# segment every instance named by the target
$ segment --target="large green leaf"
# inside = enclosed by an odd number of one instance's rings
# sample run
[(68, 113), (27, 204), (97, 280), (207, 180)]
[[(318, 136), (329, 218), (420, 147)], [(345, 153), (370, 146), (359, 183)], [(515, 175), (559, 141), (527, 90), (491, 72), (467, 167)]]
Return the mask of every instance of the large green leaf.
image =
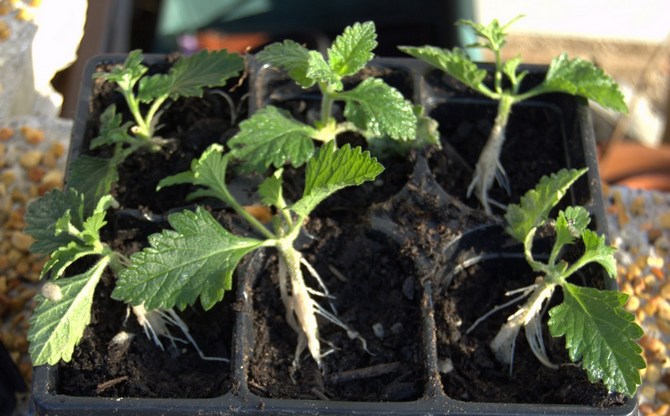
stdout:
[(76, 345), (82, 337), (85, 328), (90, 321), (91, 307), (95, 288), (109, 260), (105, 256), (89, 270), (81, 274), (47, 283), (52, 285), (52, 291), (60, 294), (56, 297), (51, 295), (49, 300), (39, 293), (36, 297), (37, 306), (30, 320), (31, 325), (28, 332), (29, 350), (33, 364), (37, 366), (46, 364), (53, 365), (57, 364), (59, 360), (70, 361)]
[(148, 309), (177, 307), (183, 309), (195, 303), (198, 297), (204, 309), (209, 309), (222, 299), (225, 292), (232, 289), (232, 275), (242, 257), (262, 245), (263, 241), (235, 236), (226, 230), (203, 208), (198, 207), (195, 212), (185, 211), (170, 215), (167, 219), (174, 230), (165, 230), (149, 237), (150, 246), (131, 256), (132, 265), (121, 272), (111, 297), (135, 305), (143, 304)]
[(487, 94), (481, 87), (487, 74), (486, 70), (480, 68), (467, 56), (463, 50), (456, 48), (452, 51), (432, 46), (417, 47), (401, 46), (400, 50), (441, 70), (447, 73), (471, 88), (484, 94)]
[(279, 168), (287, 164), (297, 167), (305, 163), (312, 155), (314, 151), (314, 145), (312, 139), (316, 134), (315, 129), (295, 120), (276, 107), (268, 106), (257, 112), (250, 118), (240, 123), (240, 132), (228, 142), (234, 157), (242, 161), (241, 170), (245, 172), (265, 172), (270, 165)]
[(25, 232), (36, 239), (30, 249), (34, 253), (48, 255), (59, 248), (64, 246), (77, 239), (73, 236), (65, 233), (57, 233), (56, 226), (58, 220), (67, 214), (73, 224), (78, 227), (83, 227), (83, 203), (83, 196), (72, 188), (64, 191), (56, 189), (50, 191), (41, 197), (33, 201), (28, 205), (25, 216), (26, 225)]
[(545, 223), (551, 210), (562, 198), (573, 183), (588, 170), (585, 168), (580, 170), (572, 169), (563, 169), (548, 176), (543, 176), (536, 187), (522, 196), (519, 204), (509, 204), (505, 216), (507, 224), (506, 231), (520, 242), (524, 242), (529, 233), (535, 228), (540, 226)]
[(309, 50), (292, 40), (285, 40), (281, 43), (274, 43), (267, 46), (261, 51), (256, 54), (256, 59), (261, 62), (280, 68), (286, 71), (289, 77), (304, 88), (308, 88), (315, 84), (315, 80), (307, 75), (310, 58)]
[(350, 121), (354, 122), (358, 127), (378, 136), (385, 134), (394, 139), (405, 140), (412, 140), (416, 138), (417, 118), (414, 112), (412, 104), (402, 96), (400, 92), (386, 84), (381, 79), (367, 78), (353, 89), (345, 92), (338, 93), (337, 97), (346, 101), (345, 110), (345, 117)]
[(208, 87), (222, 86), (231, 78), (238, 75), (244, 67), (244, 61), (241, 56), (229, 53), (225, 50), (211, 52), (204, 50), (195, 54), (178, 59), (168, 74), (159, 74), (141, 79), (138, 94), (138, 99), (143, 102), (150, 102), (157, 98), (167, 96), (172, 99), (180, 97), (201, 97), (204, 89)]
[(292, 209), (305, 217), (323, 200), (335, 192), (345, 187), (359, 185), (364, 182), (374, 180), (385, 168), (367, 152), (363, 152), (360, 147), (352, 149), (348, 144), (339, 149), (335, 149), (335, 145), (332, 141), (322, 146), (316, 156), (309, 160), (306, 170), (306, 182), (302, 198), (293, 205)]
[(622, 308), (629, 296), (613, 291), (601, 291), (593, 288), (581, 287), (567, 283), (563, 285), (564, 302), (549, 311), (550, 319), (548, 323), (551, 334), (555, 337), (565, 336), (567, 349), (573, 363), (581, 360), (591, 382), (602, 380), (611, 391), (617, 391), (632, 397), (641, 381), (639, 371), (646, 366), (641, 356), (642, 348), (634, 341), (642, 336), (643, 331), (634, 321), (634, 316)]
[(615, 81), (592, 63), (578, 58), (569, 59), (567, 54), (562, 54), (552, 60), (544, 82), (539, 87), (542, 92), (562, 92), (585, 97), (598, 103), (603, 106), (625, 114), (627, 109), (624, 97)]
[(376, 38), (375, 26), (373, 22), (369, 21), (364, 23), (355, 23), (351, 26), (347, 27), (341, 35), (337, 36), (331, 47), (328, 50), (328, 62), (333, 71), (341, 77), (347, 76), (355, 74), (363, 68), (374, 56), (372, 52), (377, 45)]

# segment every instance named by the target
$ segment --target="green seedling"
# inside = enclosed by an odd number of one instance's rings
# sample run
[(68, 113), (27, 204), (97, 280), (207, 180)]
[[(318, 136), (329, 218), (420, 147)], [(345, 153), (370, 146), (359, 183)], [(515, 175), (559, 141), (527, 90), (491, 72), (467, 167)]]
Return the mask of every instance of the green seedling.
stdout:
[[(311, 125), (296, 120), (289, 113), (274, 106), (266, 106), (240, 125), (240, 132), (229, 141), (235, 158), (241, 161), (241, 172), (264, 172), (271, 166), (279, 168), (287, 164), (301, 166), (312, 157), (315, 150), (314, 141), (325, 143), (333, 141), (338, 134), (348, 131), (361, 133), (370, 141), (384, 137), (392, 138), (399, 148), (411, 144), (418, 146), (439, 143), (434, 122), (424, 116), (421, 107), (412, 105), (401, 93), (380, 79), (369, 77), (350, 90), (345, 90), (345, 79), (360, 72), (373, 58), (373, 49), (377, 46), (374, 22), (365, 22), (352, 25), (336, 38), (324, 57), (320, 52), (308, 49), (291, 40), (271, 44), (256, 55), (258, 61), (285, 70), (289, 77), (304, 89), (317, 86), (321, 94), (320, 118)], [(344, 121), (338, 122), (334, 115), (334, 102), (344, 102)]]
[[(143, 304), (147, 309), (176, 307), (183, 309), (199, 300), (204, 309), (210, 309), (224, 297), (224, 293), (232, 289), (233, 274), (243, 256), (263, 247), (274, 247), (279, 253), (280, 296), (286, 309), (286, 321), (298, 335), (294, 366), (298, 366), (300, 354), (306, 347), (319, 365), (323, 356), (318, 335), (317, 313), (346, 329), (350, 336), (362, 338), (314, 300), (303, 274), (303, 268), (320, 282), (318, 274), (294, 246), (306, 219), (319, 203), (338, 190), (372, 180), (383, 171), (383, 167), (367, 153), (347, 145), (337, 149), (332, 141), (322, 146), (314, 157), (307, 161), (303, 194), (299, 200), (290, 205), (283, 197), (281, 168), (262, 182), (258, 190), (262, 203), (273, 209), (272, 228), (268, 228), (248, 213), (232, 195), (226, 182), (226, 173), (231, 153), (224, 153), (222, 145), (211, 145), (199, 159), (192, 162), (191, 170), (165, 179), (159, 183), (159, 188), (179, 184), (192, 184), (201, 187), (190, 195), (190, 198), (209, 197), (223, 201), (239, 215), (261, 238), (237, 236), (227, 230), (203, 207), (172, 214), (167, 218), (172, 228), (149, 237), (149, 247), (131, 256), (132, 265), (121, 272), (112, 297), (136, 305)], [(327, 289), (322, 285), (323, 292), (327, 295)]]
[[(525, 303), (509, 317), (490, 344), (499, 362), (512, 365), (516, 338), (521, 328), (525, 329), (525, 336), (534, 354), (543, 365), (556, 368), (547, 355), (543, 339), (541, 322), (544, 309), (557, 288), (561, 288), (563, 299), (562, 303), (549, 309), (548, 329), (553, 337), (565, 337), (566, 347), (573, 362), (580, 362), (592, 383), (602, 380), (608, 389), (633, 396), (641, 381), (639, 371), (645, 367), (641, 348), (636, 342), (644, 333), (634, 321), (634, 316), (623, 308), (629, 296), (617, 291), (578, 286), (571, 282), (581, 269), (590, 264), (600, 264), (610, 278), (616, 278), (615, 248), (606, 244), (604, 237), (587, 228), (590, 222), (588, 210), (580, 206), (571, 206), (559, 212), (556, 219), (550, 221), (549, 213), (571, 186), (586, 170), (565, 170), (543, 177), (535, 189), (528, 191), (518, 204), (509, 204), (505, 217), (507, 224), (506, 231), (524, 245), (524, 257), (534, 272), (539, 274), (532, 285), (509, 292), (507, 296), (517, 296), (510, 301), (494, 309), (476, 321), (468, 331), (472, 331), (479, 323), (495, 312), (526, 299)], [(538, 229), (547, 225), (554, 229), (554, 242), (547, 261), (540, 261), (532, 253), (534, 238)], [(576, 260), (569, 262), (562, 258), (564, 251), (572, 245), (583, 246), (583, 253)]]
[[(107, 269), (117, 272), (127, 264), (127, 259), (101, 241), (100, 231), (106, 224), (107, 209), (116, 202), (108, 195), (100, 199), (91, 213), (86, 213), (83, 195), (72, 188), (66, 191), (53, 190), (29, 205), (25, 217), (27, 225), (25, 231), (36, 240), (30, 249), (35, 254), (50, 255), (41, 272), (41, 279), (47, 279), (36, 298), (37, 306), (30, 320), (31, 325), (28, 335), (30, 346), (29, 351), (34, 365), (55, 364), (61, 360), (69, 361), (91, 318), (91, 308), (96, 287)], [(186, 324), (171, 310), (146, 311), (142, 305), (138, 305), (131, 309), (148, 336), (162, 349), (163, 345), (158, 337), (165, 336), (173, 342), (176, 338), (170, 334), (168, 326), (177, 326), (198, 351), (202, 358), (218, 360), (220, 358), (204, 356), (188, 332)], [(71, 276), (66, 276), (67, 271), (74, 263), (86, 258), (92, 259), (92, 264), (84, 272)]]
[(68, 184), (87, 195), (87, 201), (97, 201), (103, 195), (107, 194), (118, 177), (117, 168), (129, 156), (140, 149), (151, 151), (159, 151), (169, 140), (155, 135), (160, 125), (160, 117), (170, 100), (175, 100), (182, 97), (202, 97), (205, 88), (224, 85), (229, 79), (238, 75), (245, 68), (242, 56), (227, 53), (225, 50), (213, 52), (203, 51), (193, 55), (179, 58), (166, 74), (145, 75), (149, 68), (142, 64), (143, 58), (140, 49), (130, 52), (123, 65), (114, 67), (108, 72), (100, 72), (93, 75), (96, 78), (115, 83), (118, 91), (122, 94), (134, 120), (125, 122), (115, 105), (108, 106), (100, 117), (101, 126), (99, 136), (91, 141), (90, 148), (95, 149), (104, 146), (111, 146), (113, 152), (111, 158), (103, 158), (84, 155), (74, 160), (68, 180)]
[(605, 107), (625, 113), (627, 109), (623, 96), (614, 80), (591, 63), (578, 58), (570, 60), (565, 53), (553, 59), (543, 82), (529, 89), (523, 90), (522, 83), (529, 71), (520, 71), (521, 57), (516, 57), (504, 62), (501, 56), (506, 40), (506, 30), (517, 18), (502, 26), (494, 19), (488, 26), (462, 19), (459, 23), (472, 28), (481, 41), (468, 47), (485, 48), (495, 55), (495, 65), (492, 85), (486, 84), (487, 72), (470, 59), (462, 49), (457, 48), (450, 50), (429, 46), (418, 47), (402, 46), (400, 50), (446, 72), (464, 84), (481, 94), (498, 102), (497, 114), (490, 134), (476, 164), (472, 181), (468, 188), (468, 197), (474, 192), (488, 214), (492, 213), (490, 203), (505, 208), (501, 204), (489, 198), (488, 193), (496, 179), (502, 188), (510, 194), (510, 184), (504, 169), (500, 162), (500, 155), (506, 135), (506, 129), (512, 108), (517, 103), (545, 93), (558, 92), (581, 96), (594, 101)]

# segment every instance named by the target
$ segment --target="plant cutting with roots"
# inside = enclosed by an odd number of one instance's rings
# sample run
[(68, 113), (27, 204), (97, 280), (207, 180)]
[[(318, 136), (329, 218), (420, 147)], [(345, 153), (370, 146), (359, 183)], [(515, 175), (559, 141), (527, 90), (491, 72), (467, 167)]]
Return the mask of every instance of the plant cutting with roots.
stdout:
[[(606, 244), (604, 237), (587, 228), (590, 221), (590, 213), (582, 206), (570, 206), (560, 211), (555, 219), (549, 219), (549, 213), (571, 186), (587, 170), (565, 170), (543, 177), (535, 188), (524, 195), (519, 204), (510, 204), (505, 215), (507, 233), (523, 243), (525, 259), (533, 271), (539, 274), (532, 285), (505, 293), (516, 298), (496, 307), (480, 318), (468, 329), (468, 333), (489, 316), (507, 307), (525, 300), (516, 312), (510, 315), (490, 344), (498, 360), (512, 368), (516, 338), (522, 327), (533, 353), (542, 364), (551, 368), (558, 368), (547, 355), (542, 334), (542, 318), (547, 304), (558, 287), (563, 291), (563, 302), (549, 309), (548, 327), (553, 338), (564, 336), (571, 361), (580, 362), (592, 383), (602, 380), (609, 390), (633, 396), (641, 381), (639, 371), (646, 366), (641, 354), (642, 349), (636, 342), (643, 334), (642, 330), (634, 321), (634, 316), (623, 308), (628, 296), (617, 291), (578, 286), (568, 281), (584, 267), (594, 263), (601, 266), (610, 278), (616, 278), (615, 248)], [(546, 224), (554, 230), (554, 243), (545, 262), (532, 252), (536, 232)], [(583, 253), (571, 264), (562, 257), (568, 246), (576, 244), (583, 246)]]
[(400, 50), (445, 72), (479, 93), (498, 102), (497, 112), (492, 129), (475, 166), (473, 178), (467, 190), (468, 197), (474, 192), (488, 215), (492, 214), (491, 204), (504, 209), (504, 205), (490, 198), (488, 194), (493, 185), (494, 179), (510, 195), (511, 189), (508, 177), (500, 161), (500, 156), (505, 141), (508, 122), (513, 106), (520, 102), (545, 93), (560, 92), (584, 97), (616, 111), (625, 113), (627, 109), (623, 96), (614, 80), (590, 62), (578, 58), (569, 59), (566, 54), (562, 54), (552, 60), (544, 80), (539, 84), (528, 89), (523, 89), (523, 82), (529, 71), (520, 71), (521, 57), (516, 57), (506, 61), (502, 61), (502, 50), (506, 42), (506, 31), (520, 16), (501, 26), (497, 19), (486, 25), (463, 19), (458, 23), (472, 28), (481, 41), (467, 46), (487, 49), (493, 53), (495, 60), (492, 85), (487, 80), (488, 72), (472, 61), (462, 49), (458, 48), (451, 50), (430, 46), (417, 47), (401, 46)]
[[(320, 367), (325, 354), (321, 350), (316, 313), (345, 329), (350, 337), (361, 339), (365, 349), (365, 341), (353, 330), (313, 299), (315, 295), (327, 296), (328, 292), (314, 269), (294, 246), (306, 219), (319, 203), (338, 190), (373, 180), (383, 171), (383, 167), (367, 152), (345, 145), (337, 150), (332, 142), (321, 147), (315, 156), (306, 163), (304, 195), (291, 205), (284, 198), (282, 188), (282, 168), (263, 181), (258, 190), (261, 202), (276, 212), (272, 219), (271, 230), (250, 214), (232, 195), (226, 182), (226, 173), (232, 153), (225, 153), (221, 145), (215, 144), (209, 147), (200, 158), (192, 162), (191, 170), (166, 178), (159, 183), (159, 188), (180, 184), (191, 184), (201, 187), (188, 198), (210, 197), (221, 200), (244, 220), (262, 239), (238, 236), (228, 231), (204, 208), (171, 214), (168, 219), (172, 229), (148, 237), (150, 246), (131, 256), (131, 265), (122, 272), (111, 297), (135, 305), (144, 305), (147, 309), (176, 307), (182, 309), (195, 303), (198, 298), (204, 309), (209, 309), (232, 289), (233, 274), (240, 260), (247, 254), (264, 247), (274, 247), (279, 254), (280, 295), (286, 310), (286, 321), (298, 335), (294, 366), (298, 367), (300, 354), (306, 347)], [(303, 268), (323, 286), (321, 294), (306, 286)]]

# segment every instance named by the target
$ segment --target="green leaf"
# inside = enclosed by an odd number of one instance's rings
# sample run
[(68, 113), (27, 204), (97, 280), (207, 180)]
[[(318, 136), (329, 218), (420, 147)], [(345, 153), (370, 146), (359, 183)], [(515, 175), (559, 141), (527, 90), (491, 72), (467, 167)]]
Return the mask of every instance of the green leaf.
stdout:
[(281, 209), (286, 205), (283, 197), (282, 184), (282, 177), (283, 169), (279, 169), (261, 183), (259, 187), (258, 192), (261, 198), (261, 202), (267, 206), (273, 206)]
[(143, 304), (148, 309), (177, 307), (183, 310), (186, 306), (193, 305), (199, 296), (203, 309), (209, 309), (222, 299), (225, 292), (232, 289), (232, 275), (242, 257), (262, 245), (263, 241), (235, 236), (226, 230), (205, 210), (198, 207), (195, 212), (185, 211), (170, 215), (167, 219), (174, 230), (165, 230), (148, 238), (150, 246), (131, 256), (132, 265), (121, 272), (112, 296), (115, 299), (136, 305)]
[(47, 262), (45, 263), (41, 272), (41, 277), (45, 276), (47, 273), (51, 272), (51, 278), (55, 280), (61, 278), (66, 269), (76, 261), (88, 255), (100, 254), (90, 246), (83, 244), (78, 241), (72, 241), (65, 245), (60, 247), (51, 253), (51, 255)]
[(403, 97), (401, 93), (392, 87), (384, 83), (381, 79), (367, 78), (353, 89), (345, 92), (338, 93), (337, 98), (346, 100), (344, 115), (347, 120), (355, 123), (358, 127), (378, 136), (385, 134), (394, 139), (403, 140), (414, 140), (416, 136), (417, 121), (412, 104)]
[(30, 320), (31, 325), (28, 332), (29, 350), (33, 365), (37, 366), (46, 364), (53, 365), (57, 364), (60, 360), (69, 361), (76, 345), (82, 337), (85, 328), (90, 321), (90, 312), (95, 288), (109, 260), (108, 258), (103, 258), (90, 269), (84, 273), (53, 282), (60, 290), (61, 300), (49, 300), (39, 293), (36, 297), (37, 307)]
[(308, 50), (294, 41), (290, 40), (284, 40), (283, 43), (274, 43), (267, 46), (261, 51), (256, 54), (256, 59), (261, 62), (280, 68), (286, 71), (290, 78), (304, 88), (308, 88), (315, 84), (315, 80), (307, 76), (310, 59), (310, 55)]
[(212, 52), (204, 50), (189, 56), (179, 58), (167, 74), (158, 74), (141, 79), (137, 98), (143, 102), (150, 102), (160, 97), (168, 97), (174, 100), (180, 97), (201, 97), (205, 88), (225, 85), (229, 79), (238, 75), (244, 67), (244, 61), (242, 57), (236, 54), (230, 54), (225, 49)]
[(113, 145), (117, 143), (128, 143), (130, 144), (137, 140), (131, 136), (128, 132), (133, 123), (129, 122), (122, 124), (122, 114), (116, 113), (116, 107), (113, 103), (101, 114), (100, 119), (101, 126), (99, 136), (93, 139), (90, 144), (90, 149), (94, 149), (104, 145)]
[(566, 54), (562, 54), (552, 60), (544, 82), (538, 87), (544, 92), (564, 92), (570, 94), (582, 96), (598, 103), (603, 106), (625, 114), (627, 109), (624, 97), (615, 81), (602, 70), (590, 62), (577, 58), (570, 60)]
[(525, 242), (526, 238), (531, 231), (545, 223), (551, 210), (566, 193), (570, 186), (588, 170), (585, 168), (580, 170), (572, 169), (563, 169), (548, 176), (543, 176), (539, 182), (535, 189), (529, 190), (521, 199), (519, 204), (509, 204), (505, 215), (505, 219), (507, 223), (506, 231), (516, 239), (521, 242)]
[(372, 52), (377, 45), (376, 38), (375, 26), (373, 22), (369, 21), (364, 23), (355, 23), (351, 26), (347, 27), (341, 35), (337, 36), (331, 47), (327, 51), (329, 64), (333, 71), (341, 77), (352, 75), (361, 70), (374, 56)]
[(146, 66), (142, 65), (143, 58), (141, 50), (133, 50), (128, 55), (123, 65), (112, 68), (110, 72), (93, 73), (93, 78), (98, 78), (117, 83), (122, 91), (131, 92), (134, 86), (141, 77), (145, 74), (148, 69)]
[(564, 302), (549, 311), (550, 318), (548, 324), (552, 336), (556, 337), (565, 336), (567, 348), (572, 361), (577, 362), (581, 360), (591, 382), (602, 380), (609, 390), (620, 392), (632, 397), (641, 381), (639, 371), (646, 366), (641, 356), (642, 348), (634, 341), (642, 336), (643, 331), (634, 321), (634, 316), (622, 308), (629, 296), (613, 291), (602, 291), (592, 288), (580, 287), (567, 283), (563, 285)]
[(557, 244), (563, 245), (572, 243), (576, 237), (581, 237), (582, 233), (587, 227), (591, 220), (589, 212), (584, 208), (580, 206), (573, 207), (571, 206), (564, 211), (560, 211), (555, 224)]
[(302, 198), (293, 205), (292, 209), (300, 215), (306, 216), (323, 200), (335, 192), (345, 187), (359, 185), (364, 182), (374, 180), (385, 168), (367, 152), (362, 152), (360, 147), (352, 148), (348, 144), (336, 150), (334, 142), (329, 142), (321, 147), (317, 155), (308, 161), (306, 172), (306, 182)]
[(63, 191), (56, 189), (50, 191), (41, 197), (35, 200), (28, 205), (25, 216), (26, 226), (24, 231), (36, 240), (30, 248), (32, 253), (47, 255), (76, 239), (75, 237), (67, 234), (57, 233), (56, 224), (67, 212), (71, 222), (79, 227), (83, 227), (83, 196), (73, 189)]
[(67, 180), (67, 187), (76, 189), (84, 195), (84, 213), (88, 217), (94, 210), (98, 201), (104, 196), (110, 193), (112, 186), (118, 179), (118, 175), (117, 166), (113, 159), (108, 159), (85, 155), (80, 155), (72, 164)]
[(273, 106), (267, 106), (257, 112), (250, 118), (240, 123), (240, 132), (228, 142), (234, 157), (242, 161), (241, 170), (246, 173), (253, 172), (263, 173), (271, 165), (277, 168), (290, 164), (296, 167), (301, 166), (312, 156), (314, 149), (312, 137), (316, 135), (316, 130), (293, 119), (283, 111)]
[(585, 252), (579, 260), (579, 262), (585, 264), (595, 262), (601, 265), (606, 271), (611, 278), (615, 278), (617, 274), (616, 265), (616, 261), (614, 254), (617, 249), (606, 244), (605, 236), (600, 236), (592, 230), (584, 229), (582, 232), (582, 238), (585, 248)]
[(334, 91), (339, 91), (343, 89), (343, 85), (341, 79), (331, 68), (320, 53), (316, 51), (309, 51), (309, 62), (307, 72), (307, 76), (317, 82), (325, 84), (329, 87), (328, 88)]
[(456, 48), (452, 51), (432, 46), (417, 47), (401, 46), (400, 50), (441, 70), (447, 73), (469, 87), (483, 94), (489, 96), (488, 91), (482, 89), (483, 82), (487, 74), (486, 70), (480, 68), (467, 56), (463, 50)]
[(486, 40), (481, 44), (476, 44), (471, 46), (483, 47), (495, 51), (499, 51), (504, 45), (506, 41), (506, 29), (519, 19), (524, 16), (520, 14), (504, 25), (501, 25), (497, 19), (493, 19), (490, 23), (486, 25), (469, 20), (463, 19), (459, 20), (457, 24), (471, 27), (477, 36)]

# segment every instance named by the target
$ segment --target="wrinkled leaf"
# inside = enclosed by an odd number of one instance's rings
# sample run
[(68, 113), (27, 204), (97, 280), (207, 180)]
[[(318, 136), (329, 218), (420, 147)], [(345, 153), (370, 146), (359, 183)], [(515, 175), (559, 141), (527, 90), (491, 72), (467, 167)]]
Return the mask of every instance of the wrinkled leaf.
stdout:
[(309, 63), (307, 72), (307, 76), (319, 83), (326, 84), (331, 91), (338, 91), (342, 90), (343, 86), (340, 76), (334, 72), (318, 51), (309, 51)]
[(375, 26), (373, 22), (369, 21), (364, 23), (356, 23), (346, 28), (343, 33), (336, 38), (332, 45), (328, 50), (328, 62), (333, 71), (341, 77), (343, 77), (355, 74), (363, 68), (374, 56), (372, 52), (377, 45), (376, 38)]
[(261, 51), (256, 54), (256, 59), (261, 62), (280, 68), (286, 71), (290, 78), (304, 88), (308, 88), (315, 84), (315, 80), (307, 76), (310, 58), (309, 50), (292, 40), (285, 40), (281, 43), (274, 43), (267, 46)]
[(555, 224), (557, 245), (571, 244), (575, 238), (580, 237), (590, 222), (591, 218), (589, 212), (584, 208), (580, 206), (573, 207), (571, 206), (564, 211), (560, 211)]
[(316, 135), (315, 129), (293, 119), (283, 111), (273, 106), (267, 106), (257, 112), (250, 118), (240, 123), (240, 132), (228, 142), (234, 158), (239, 159), (242, 163), (240, 170), (245, 173), (254, 172), (263, 173), (272, 165), (277, 168), (290, 164), (296, 167), (301, 166), (312, 156), (314, 149), (312, 137)]
[(364, 182), (374, 180), (385, 168), (367, 152), (363, 152), (360, 147), (352, 148), (347, 144), (338, 150), (332, 141), (322, 146), (316, 156), (309, 160), (307, 165), (305, 186), (302, 198), (291, 207), (297, 213), (306, 216), (322, 201), (335, 192), (345, 187), (359, 185)]
[(582, 239), (585, 247), (585, 251), (580, 260), (586, 264), (588, 263), (595, 262), (601, 265), (606, 271), (611, 278), (615, 278), (617, 273), (616, 266), (616, 261), (614, 254), (617, 249), (606, 244), (605, 236), (600, 236), (592, 230), (584, 229), (582, 232)]
[(100, 78), (108, 81), (117, 83), (122, 91), (131, 91), (139, 79), (145, 74), (148, 69), (146, 66), (142, 65), (143, 56), (140, 50), (132, 50), (128, 55), (123, 65), (114, 67), (108, 72), (102, 72), (93, 74), (93, 78)]
[(100, 135), (97, 137), (91, 140), (90, 149), (94, 149), (104, 145), (113, 145), (117, 143), (131, 143), (136, 140), (127, 132), (132, 125), (132, 122), (123, 123), (121, 114), (116, 112), (116, 105), (111, 105), (100, 115)]
[(84, 213), (88, 216), (94, 211), (97, 203), (101, 198), (110, 193), (113, 185), (118, 179), (118, 173), (117, 166), (114, 160), (85, 155), (79, 155), (71, 165), (69, 175), (67, 178), (67, 187), (75, 189), (84, 195)]
[(639, 371), (646, 366), (641, 356), (642, 348), (634, 341), (642, 336), (643, 331), (634, 321), (634, 316), (623, 308), (628, 296), (614, 291), (601, 291), (593, 288), (581, 287), (567, 283), (563, 286), (564, 302), (549, 311), (550, 317), (548, 324), (552, 336), (557, 337), (565, 336), (566, 344), (570, 358), (574, 362), (582, 361), (582, 365), (586, 371), (591, 382), (603, 381), (610, 391), (617, 391), (632, 397), (641, 381)]
[(65, 246), (77, 238), (67, 234), (57, 233), (56, 226), (60, 218), (67, 214), (70, 221), (78, 227), (83, 227), (83, 196), (73, 189), (69, 189), (65, 191), (54, 189), (29, 204), (25, 215), (26, 227), (24, 231), (36, 240), (30, 248), (32, 253), (48, 255), (60, 247)]
[(233, 235), (224, 228), (203, 208), (198, 207), (195, 212), (188, 211), (172, 214), (167, 218), (173, 230), (165, 230), (148, 238), (150, 246), (131, 256), (132, 265), (121, 272), (111, 297), (135, 305), (143, 304), (148, 309), (176, 307), (182, 309), (194, 304), (199, 297), (204, 310), (208, 310), (223, 298), (225, 292), (232, 289), (232, 275), (242, 257), (262, 245), (262, 241)]

